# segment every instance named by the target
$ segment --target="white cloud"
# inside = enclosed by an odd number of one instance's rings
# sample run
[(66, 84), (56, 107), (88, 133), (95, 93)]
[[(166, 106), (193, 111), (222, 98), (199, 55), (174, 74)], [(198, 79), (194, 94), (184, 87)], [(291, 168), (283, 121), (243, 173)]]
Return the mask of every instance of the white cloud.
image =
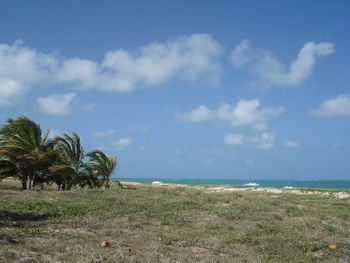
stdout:
[(85, 89), (91, 88), (119, 92), (128, 92), (138, 88), (160, 85), (175, 77), (185, 80), (205, 79), (214, 85), (218, 83), (222, 69), (218, 61), (218, 57), (222, 51), (220, 44), (208, 34), (195, 34), (188, 36), (183, 36), (164, 43), (155, 42), (141, 47), (133, 52), (120, 49), (108, 51), (101, 62), (78, 58), (65, 58), (56, 53), (46, 54), (24, 46), (22, 41), (17, 41), (12, 45), (0, 44), (0, 106), (7, 106), (13, 104), (17, 99), (25, 94), (32, 86), (63, 84)]
[(242, 99), (235, 105), (230, 105), (226, 103), (221, 104), (217, 109), (211, 110), (205, 106), (201, 105), (197, 108), (187, 113), (178, 115), (178, 119), (187, 122), (219, 122), (228, 124), (233, 127), (249, 126), (257, 131), (261, 131), (266, 130), (267, 126), (267, 121), (271, 118), (277, 117), (284, 112), (284, 108), (280, 107), (276, 108), (267, 107), (263, 108), (259, 108), (260, 106), (260, 102), (258, 99), (248, 100)]
[(23, 83), (31, 83), (35, 81), (41, 80), (45, 80), (50, 72), (56, 65), (56, 60), (55, 55), (51, 54), (46, 54), (38, 52), (35, 50), (30, 48), (24, 47), (22, 41), (17, 41), (12, 45), (0, 44), (0, 73), (1, 77), (5, 78), (16, 79)]
[(246, 142), (246, 136), (243, 134), (235, 134), (229, 133), (231, 134), (227, 134), (224, 139), (225, 144), (230, 145), (236, 145), (234, 146), (245, 144)]
[(0, 106), (8, 106), (13, 104), (26, 93), (28, 89), (31, 85), (41, 83), (45, 84), (50, 79), (50, 75), (56, 64), (55, 56), (50, 54), (44, 54), (23, 46), (21, 41), (17, 41), (12, 45), (0, 44)]
[(302, 145), (298, 142), (292, 141), (287, 141), (285, 144), (286, 147), (291, 148), (298, 148)]
[(58, 82), (69, 83), (76, 83), (79, 87), (84, 88), (93, 88), (97, 86), (101, 80), (100, 77), (99, 66), (97, 62), (92, 61), (78, 58), (68, 59), (62, 61), (62, 63), (55, 76)]
[(131, 144), (131, 138), (120, 138), (122, 139), (118, 139), (114, 144), (117, 150), (120, 151), (130, 146)]
[(317, 57), (330, 55), (335, 52), (334, 43), (322, 42), (318, 43), (310, 42), (305, 43), (299, 52), (296, 59), (291, 64), (289, 68), (287, 68), (277, 59), (269, 51), (257, 48), (251, 48), (248, 40), (243, 40), (232, 52), (230, 57), (231, 61), (236, 68), (249, 64), (250, 72), (257, 77), (261, 85), (265, 87), (280, 85), (280, 86), (297, 85), (307, 78), (312, 72)]
[(207, 108), (206, 106), (202, 105), (201, 104), (198, 108), (194, 109), (191, 111), (182, 115), (178, 115), (178, 118), (183, 121), (186, 122), (206, 122), (211, 121), (214, 119), (214, 115), (212, 111)]
[(9, 106), (15, 103), (19, 97), (23, 96), (26, 92), (25, 87), (20, 83), (14, 80), (10, 79), (1, 79), (0, 77), (0, 107), (3, 106)]
[(338, 95), (336, 98), (327, 100), (322, 103), (317, 109), (311, 111), (310, 113), (315, 116), (320, 117), (350, 117), (350, 96), (345, 94), (341, 94), (343, 95)]
[(257, 148), (267, 150), (271, 149), (274, 145), (275, 135), (272, 133), (265, 132), (257, 136), (249, 136), (242, 134), (236, 134), (230, 133), (225, 136), (224, 139), (225, 144), (229, 145), (236, 146), (247, 144), (258, 144)]
[[(205, 34), (194, 34), (190, 36), (180, 37), (174, 40), (163, 43), (154, 42), (146, 46), (141, 47), (137, 52), (130, 52), (120, 49), (113, 51), (107, 52), (104, 59), (99, 67), (108, 73), (101, 76), (102, 89), (124, 92), (133, 90), (137, 86), (147, 87), (161, 84), (173, 77), (178, 76), (183, 79), (192, 80), (200, 78), (204, 78), (213, 84), (217, 84), (221, 71), (221, 67), (216, 58), (221, 54), (222, 49), (219, 43), (209, 35)], [(93, 65), (87, 68), (91, 72), (95, 70)]]
[(90, 102), (85, 104), (84, 105), (84, 110), (90, 112), (95, 110), (97, 105), (95, 102)]
[(233, 64), (236, 68), (239, 68), (243, 66), (247, 63), (253, 60), (259, 53), (260, 52), (256, 50), (254, 51), (250, 48), (250, 44), (249, 40), (245, 39), (243, 40), (242, 40), (240, 44), (236, 46), (230, 55), (230, 59)]
[(256, 137), (252, 140), (254, 140), (259, 144), (258, 148), (264, 149), (266, 150), (271, 149), (274, 145), (273, 143), (275, 139), (275, 135), (271, 133), (269, 133), (265, 132), (261, 134), (260, 137)]
[(116, 130), (112, 129), (111, 130), (105, 131), (99, 131), (94, 133), (93, 136), (98, 137), (111, 137), (116, 135), (117, 134)]
[(69, 93), (65, 94), (54, 94), (47, 97), (39, 97), (36, 102), (36, 110), (41, 113), (43, 114), (54, 115), (60, 116), (67, 115), (71, 112), (71, 109), (70, 104), (76, 95), (75, 93)]

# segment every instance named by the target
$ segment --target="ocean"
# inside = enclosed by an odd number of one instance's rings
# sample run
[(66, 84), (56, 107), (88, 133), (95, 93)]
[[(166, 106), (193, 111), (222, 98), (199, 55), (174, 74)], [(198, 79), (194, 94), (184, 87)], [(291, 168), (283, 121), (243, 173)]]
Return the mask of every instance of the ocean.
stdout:
[(228, 179), (173, 179), (151, 178), (117, 178), (118, 180), (123, 181), (137, 182), (150, 184), (153, 182), (157, 182), (177, 184), (198, 185), (212, 185), (233, 186), (244, 187), (248, 186), (257, 187), (291, 188), (307, 188), (330, 189), (335, 189), (350, 190), (350, 180), (250, 180)]

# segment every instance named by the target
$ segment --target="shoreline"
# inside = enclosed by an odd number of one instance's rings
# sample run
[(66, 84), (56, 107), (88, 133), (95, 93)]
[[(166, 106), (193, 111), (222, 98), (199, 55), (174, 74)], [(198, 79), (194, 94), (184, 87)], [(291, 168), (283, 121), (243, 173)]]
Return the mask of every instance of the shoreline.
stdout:
[[(261, 187), (283, 189), (318, 189), (330, 191), (337, 190), (346, 191), (350, 191), (350, 180), (284, 180), (276, 180), (268, 179), (264, 180), (258, 179), (208, 179), (179, 178), (177, 179), (171, 178), (154, 178), (150, 177), (142, 178), (134, 177), (128, 178), (122, 177), (120, 178), (115, 178), (115, 180), (121, 181), (135, 182), (139, 182), (149, 184), (153, 182), (162, 182), (160, 183), (195, 185), (219, 186), (244, 187)], [(114, 180), (112, 177), (111, 180)]]
[(211, 185), (195, 185), (183, 184), (167, 183), (163, 183), (158, 181), (151, 183), (136, 182), (124, 181), (119, 181), (123, 184), (134, 185), (148, 185), (154, 187), (165, 186), (174, 188), (175, 187), (187, 187), (201, 190), (205, 190), (209, 192), (217, 193), (224, 192), (238, 192), (243, 191), (264, 192), (278, 194), (289, 193), (301, 195), (309, 195), (311, 194), (327, 196), (333, 196), (338, 199), (350, 199), (350, 190), (334, 189), (303, 188), (285, 188), (263, 187), (237, 187), (233, 186)]

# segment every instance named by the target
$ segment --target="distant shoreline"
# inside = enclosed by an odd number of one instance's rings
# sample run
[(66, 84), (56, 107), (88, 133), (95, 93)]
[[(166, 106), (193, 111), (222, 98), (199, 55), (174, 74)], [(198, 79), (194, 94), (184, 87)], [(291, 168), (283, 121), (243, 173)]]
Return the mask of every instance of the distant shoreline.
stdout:
[[(338, 199), (350, 199), (350, 190), (328, 189), (318, 189), (304, 188), (306, 189), (298, 188), (292, 188), (282, 189), (271, 187), (234, 187), (230, 186), (210, 185), (193, 185), (181, 184), (163, 183), (159, 181), (155, 181), (155, 182), (147, 185), (155, 187), (172, 187), (170, 188), (179, 187), (189, 187), (201, 190), (205, 190), (209, 192), (239, 192), (246, 191), (259, 192), (263, 192), (277, 194), (289, 193), (293, 194), (304, 195), (309, 195), (311, 194), (327, 196), (333, 196)], [(148, 183), (139, 182), (125, 181), (119, 181), (123, 184), (127, 184), (136, 186), (137, 185), (144, 185)]]
[(350, 180), (264, 180), (242, 179), (189, 179), (155, 178), (117, 178), (117, 180), (122, 181), (140, 183), (150, 184), (153, 182), (158, 182), (167, 184), (186, 185), (198, 186), (201, 185), (210, 186), (239, 187), (237, 188), (248, 187), (275, 188), (280, 189), (312, 189), (329, 190), (350, 191)]

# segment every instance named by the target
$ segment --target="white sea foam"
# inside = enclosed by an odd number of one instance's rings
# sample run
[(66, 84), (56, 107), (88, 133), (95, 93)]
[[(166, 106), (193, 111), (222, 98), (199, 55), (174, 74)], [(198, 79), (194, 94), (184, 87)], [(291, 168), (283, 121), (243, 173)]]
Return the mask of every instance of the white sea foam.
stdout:
[(253, 187), (257, 187), (260, 186), (260, 185), (254, 182), (250, 182), (246, 184), (243, 184), (243, 186)]

